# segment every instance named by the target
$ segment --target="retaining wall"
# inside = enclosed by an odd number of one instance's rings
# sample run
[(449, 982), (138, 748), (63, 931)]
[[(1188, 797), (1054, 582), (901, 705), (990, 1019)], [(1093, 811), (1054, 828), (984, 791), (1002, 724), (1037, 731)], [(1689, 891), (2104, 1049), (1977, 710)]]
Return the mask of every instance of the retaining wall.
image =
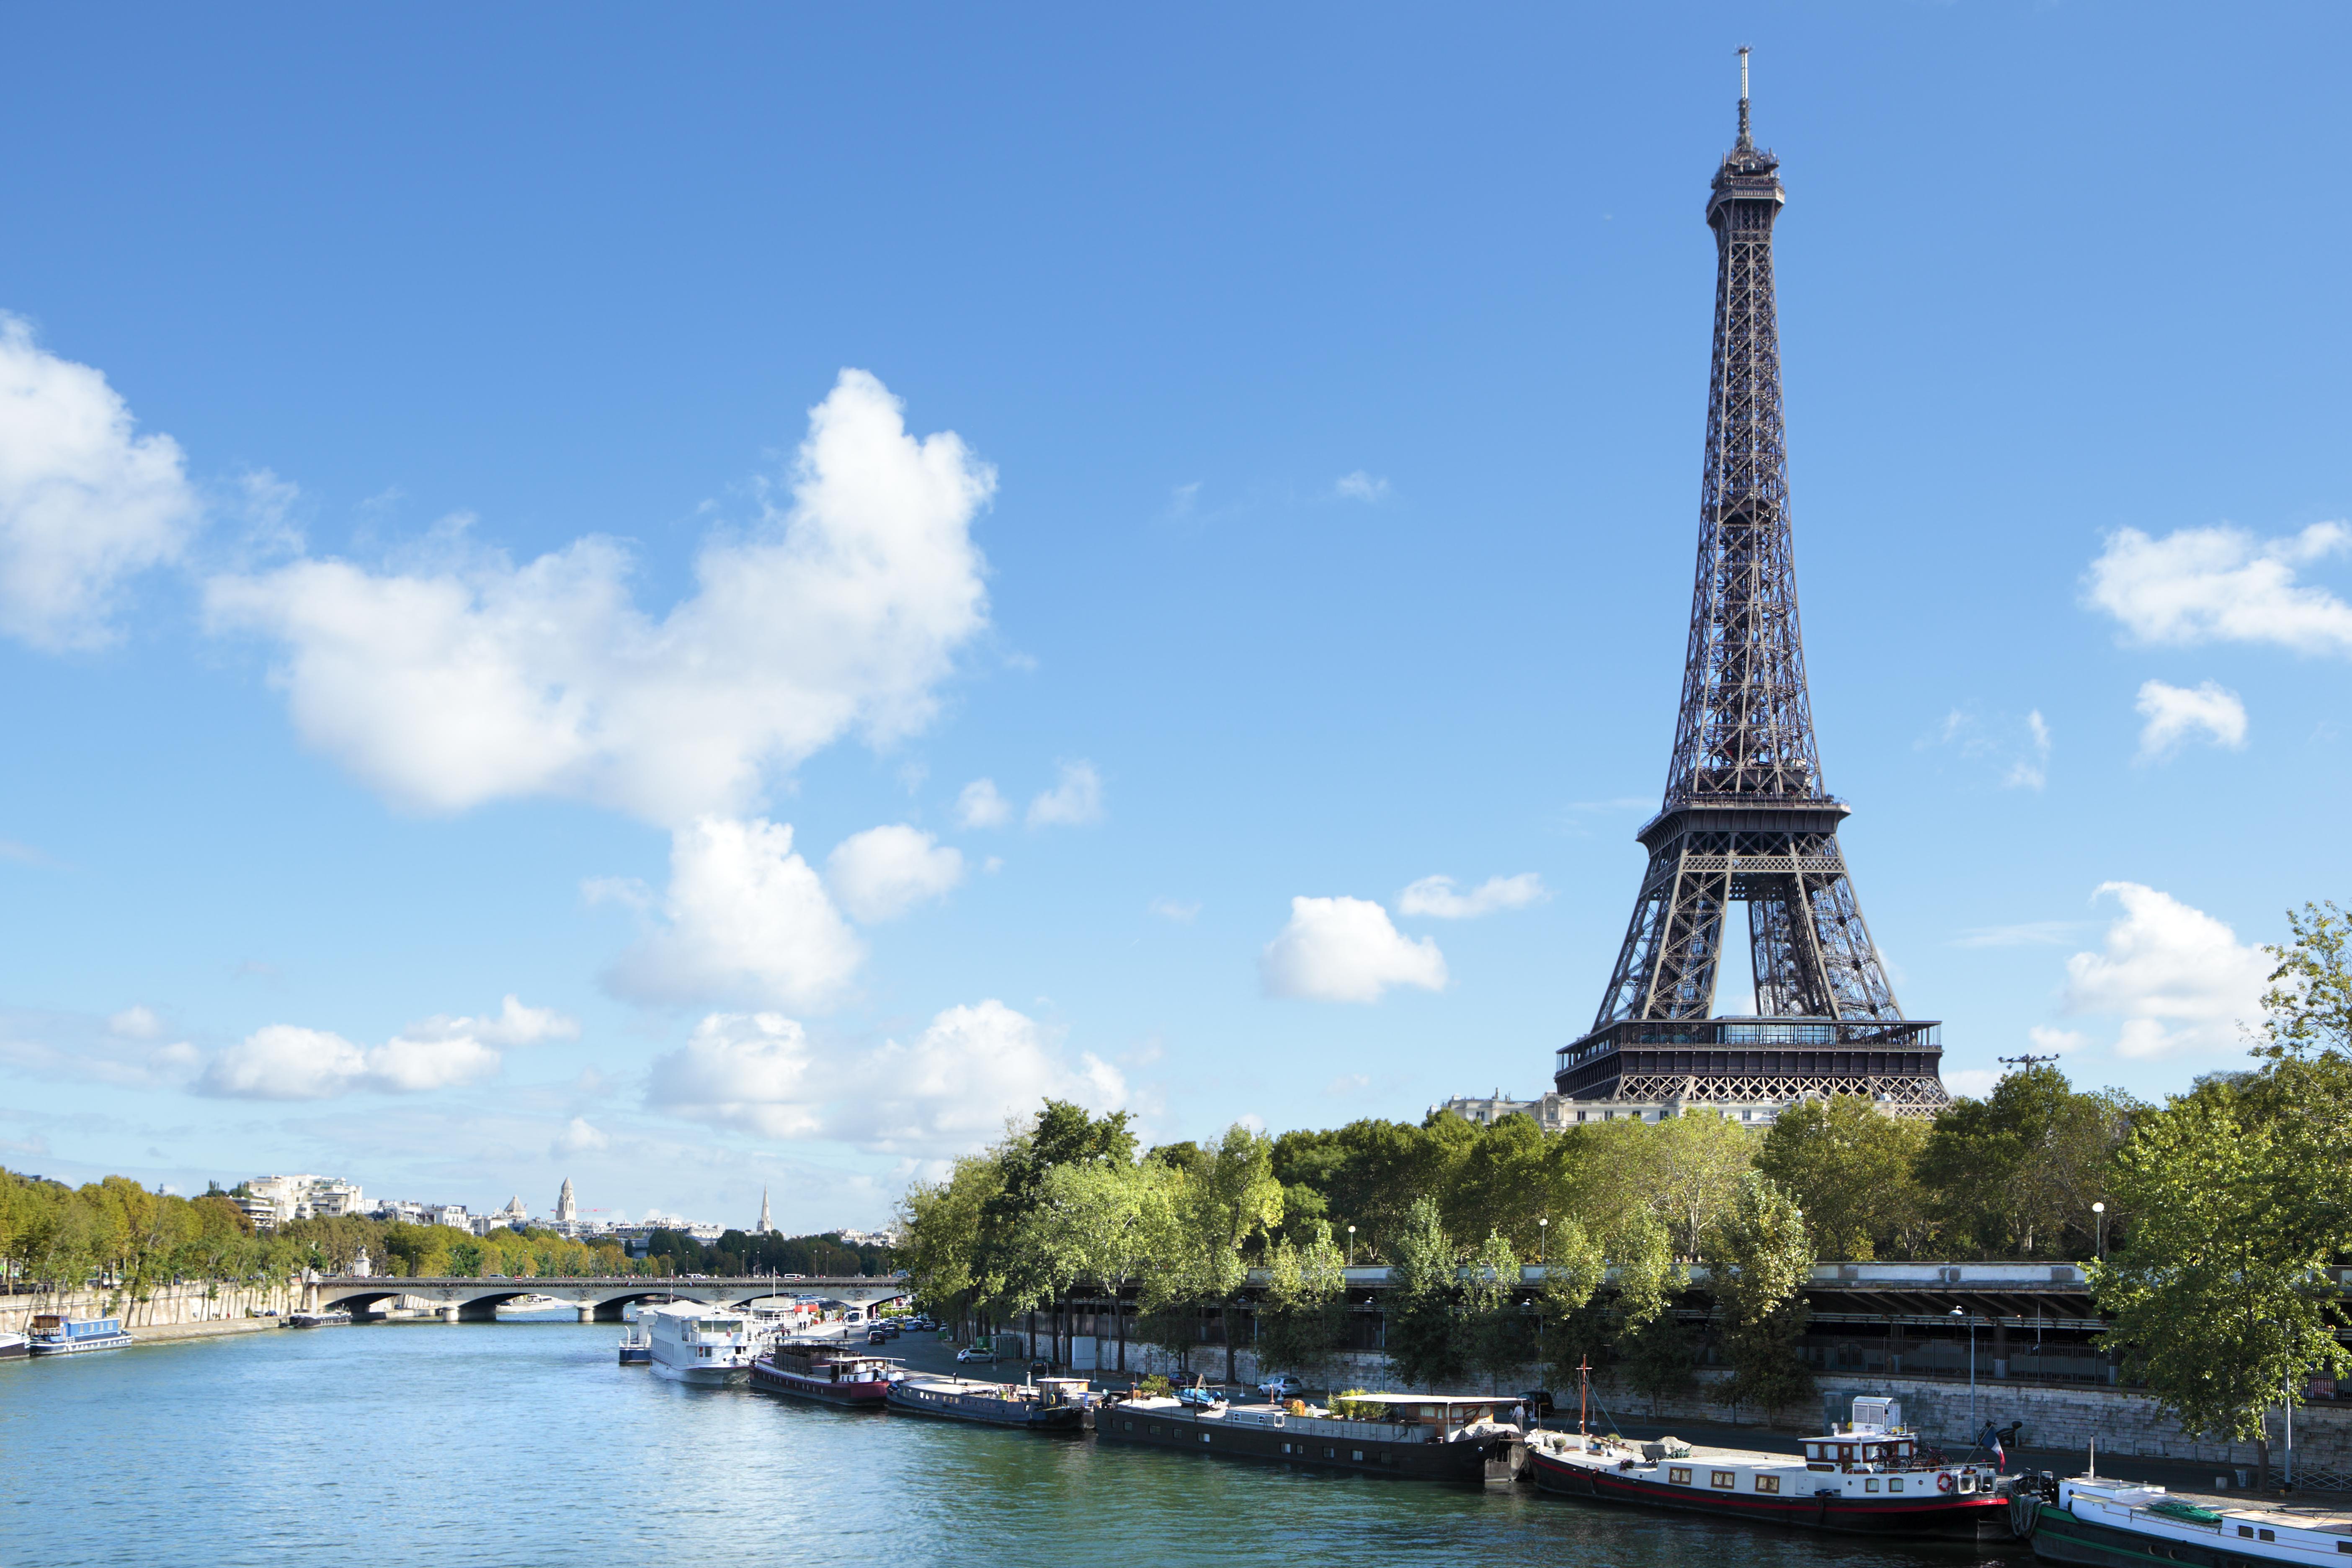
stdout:
[[(33, 1315), (54, 1312), (79, 1319), (121, 1317), (126, 1329), (133, 1332), (253, 1319), (261, 1312), (285, 1313), (300, 1310), (299, 1288), (285, 1284), (257, 1285), (191, 1283), (156, 1288), (146, 1300), (133, 1300), (121, 1288), (0, 1296), (0, 1331), (26, 1332)], [(187, 1337), (157, 1333), (149, 1337)]]

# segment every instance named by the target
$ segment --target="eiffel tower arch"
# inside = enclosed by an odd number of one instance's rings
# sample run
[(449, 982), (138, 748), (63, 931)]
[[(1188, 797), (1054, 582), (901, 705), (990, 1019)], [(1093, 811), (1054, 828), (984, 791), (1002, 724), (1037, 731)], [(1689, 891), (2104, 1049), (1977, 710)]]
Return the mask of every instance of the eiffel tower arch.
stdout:
[[(1904, 1016), (1860, 906), (1837, 837), (1850, 808), (1825, 790), (1808, 693), (1792, 546), (1772, 252), (1773, 226), (1786, 201), (1776, 158), (1751, 141), (1744, 49), (1738, 141), (1714, 177), (1706, 214), (1719, 254), (1698, 550), (1681, 703), (1662, 808), (1636, 835), (1650, 856), (1621, 949), (1591, 1031), (1559, 1051), (1547, 1121), (1563, 1118), (1559, 1100), (1588, 1105), (1787, 1102), (1811, 1095), (1864, 1094), (1895, 1113), (1929, 1114), (1949, 1101), (1940, 1079), (1940, 1025)], [(1734, 904), (1746, 905), (1755, 1015), (1718, 1013), (1717, 980)]]

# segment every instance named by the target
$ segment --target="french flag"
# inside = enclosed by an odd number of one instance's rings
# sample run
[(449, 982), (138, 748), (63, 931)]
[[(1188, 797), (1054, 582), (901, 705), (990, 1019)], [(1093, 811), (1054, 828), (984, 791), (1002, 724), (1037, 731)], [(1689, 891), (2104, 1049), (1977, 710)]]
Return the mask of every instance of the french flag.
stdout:
[(2006, 1462), (2005, 1451), (1998, 1430), (1989, 1421), (1979, 1439), (1979, 1446), (1990, 1448), (1995, 1459), (1997, 1469), (2005, 1469)]

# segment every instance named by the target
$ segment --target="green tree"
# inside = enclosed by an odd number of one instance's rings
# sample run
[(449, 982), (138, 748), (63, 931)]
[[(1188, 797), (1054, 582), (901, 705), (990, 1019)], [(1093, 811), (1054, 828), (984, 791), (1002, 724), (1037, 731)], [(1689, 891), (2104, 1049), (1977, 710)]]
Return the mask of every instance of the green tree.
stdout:
[(1267, 1256), (1268, 1284), (1256, 1311), (1258, 1363), (1264, 1371), (1287, 1370), (1313, 1379), (1327, 1373), (1346, 1344), (1349, 1323), (1343, 1253), (1333, 1240), (1328, 1220), (1312, 1221), (1303, 1244), (1286, 1237), (1276, 1243)]
[(1760, 1407), (1769, 1415), (1813, 1396), (1813, 1379), (1798, 1349), (1811, 1311), (1800, 1292), (1816, 1256), (1798, 1205), (1770, 1179), (1759, 1174), (1748, 1179), (1735, 1205), (1719, 1227), (1709, 1282), (1724, 1321), (1725, 1345), (1733, 1373), (1725, 1392), (1731, 1405)]
[(2318, 1058), (2352, 1058), (2352, 963), (2347, 963), (2347, 948), (2352, 948), (2352, 921), (2334, 903), (2307, 903), (2302, 910), (2286, 913), (2293, 941), (2263, 949), (2277, 961), (2263, 1000), (2266, 1016), (2256, 1054), (2274, 1060)]
[(2335, 1335), (2342, 1319), (2336, 1290), (2320, 1271), (2347, 1238), (2306, 1226), (2300, 1192), (2315, 1176), (2270, 1119), (2252, 1113), (2237, 1085), (2215, 1081), (2139, 1120), (2116, 1163), (2116, 1193), (2137, 1216), (2126, 1247), (2094, 1274), (2095, 1298), (2114, 1322), (2101, 1342), (2123, 1352), (2133, 1373), (2185, 1427), (2262, 1442), (2262, 1411), (2276, 1399), (2300, 1400), (2305, 1374), (2313, 1368), (2340, 1369), (2348, 1359)]
[(1681, 1228), (1685, 1256), (1695, 1262), (1700, 1260), (1703, 1246), (1738, 1197), (1743, 1179), (1751, 1168), (1756, 1141), (1746, 1128), (1712, 1110), (1692, 1109), (1656, 1123), (1651, 1137), (1659, 1173), (1657, 1197), (1671, 1224)]
[(1488, 1373), (1490, 1393), (1498, 1392), (1501, 1373), (1526, 1364), (1533, 1350), (1528, 1341), (1533, 1321), (1525, 1302), (1521, 1260), (1509, 1239), (1491, 1230), (1486, 1239), (1470, 1257), (1462, 1292), (1462, 1305), (1467, 1341), (1465, 1360), (1475, 1369)]
[(1610, 1348), (1633, 1390), (1649, 1401), (1654, 1414), (1660, 1400), (1686, 1392), (1693, 1383), (1693, 1355), (1689, 1342), (1675, 1321), (1672, 1306), (1683, 1285), (1683, 1274), (1674, 1260), (1673, 1241), (1667, 1227), (1654, 1214), (1636, 1210), (1622, 1222), (1611, 1248), (1617, 1261), (1618, 1287)]
[(1465, 1368), (1460, 1308), (1459, 1257), (1454, 1245), (1445, 1232), (1436, 1201), (1425, 1195), (1412, 1204), (1391, 1246), (1393, 1273), (1387, 1310), (1386, 1349), (1390, 1360), (1402, 1381), (1432, 1388), (1458, 1378)]
[(1602, 1350), (1606, 1328), (1593, 1300), (1607, 1274), (1602, 1250), (1580, 1221), (1570, 1216), (1552, 1226), (1544, 1250), (1544, 1282), (1535, 1300), (1540, 1345), (1554, 1388), (1574, 1384), (1579, 1367)]
[(1835, 1095), (1824, 1100), (1809, 1100), (1782, 1111), (1759, 1145), (1755, 1167), (1785, 1190), (1798, 1203), (1824, 1257), (1860, 1261), (1887, 1255), (1909, 1256), (1927, 1233), (1927, 1202), (1914, 1171), (1928, 1133), (1925, 1121), (1885, 1114), (1863, 1096)]
[(1951, 1251), (1965, 1256), (2088, 1256), (2095, 1243), (2091, 1203), (2105, 1199), (2109, 1162), (2142, 1106), (2117, 1092), (2082, 1094), (2053, 1067), (2037, 1066), (2006, 1075), (1985, 1100), (1959, 1100), (1935, 1119), (1916, 1166)]

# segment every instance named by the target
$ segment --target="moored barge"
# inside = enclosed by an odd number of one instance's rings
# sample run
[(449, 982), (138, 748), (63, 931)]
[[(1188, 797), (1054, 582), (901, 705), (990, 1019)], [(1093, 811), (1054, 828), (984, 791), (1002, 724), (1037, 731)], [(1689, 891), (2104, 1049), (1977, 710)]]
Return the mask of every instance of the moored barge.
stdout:
[(1076, 1435), (1084, 1431), (1090, 1403), (1085, 1380), (1049, 1378), (1022, 1384), (1000, 1384), (947, 1376), (908, 1375), (889, 1384), (886, 1400), (890, 1410), (940, 1418), (1023, 1427), (1027, 1430)]
[(118, 1318), (74, 1321), (57, 1314), (36, 1315), (30, 1322), (29, 1354), (39, 1357), (127, 1348), (134, 1342), (131, 1335), (123, 1330)]
[[(1513, 1479), (1520, 1429), (1496, 1417), (1506, 1398), (1379, 1394), (1352, 1395), (1347, 1418), (1311, 1406), (1297, 1410), (1272, 1404), (1192, 1404), (1171, 1397), (1139, 1397), (1105, 1405), (1097, 1414), (1096, 1431), (1100, 1441), (1138, 1444), (1206, 1456), (1412, 1479), (1475, 1484)], [(1365, 1405), (1377, 1410), (1377, 1419), (1357, 1419)]]
[(2207, 1507), (2167, 1494), (2165, 1488), (2082, 1479), (2021, 1482), (2011, 1499), (2012, 1526), (2042, 1561), (2104, 1568), (2157, 1561), (2224, 1568), (2245, 1564), (2341, 1563), (2352, 1551), (2352, 1517), (2306, 1509)]
[(839, 1405), (877, 1408), (883, 1406), (900, 1363), (894, 1359), (851, 1354), (836, 1343), (787, 1341), (778, 1341), (767, 1353), (751, 1363), (751, 1386), (769, 1392), (822, 1400)]
[(1847, 1533), (1976, 1541), (2010, 1536), (2008, 1505), (1992, 1466), (1948, 1462), (1920, 1451), (1917, 1437), (1899, 1426), (1899, 1405), (1885, 1400), (1856, 1399), (1854, 1422), (1806, 1442), (1804, 1458), (1731, 1451), (1698, 1451), (1668, 1442), (1640, 1444), (1582, 1433), (1544, 1435), (1528, 1451), (1538, 1487), (1569, 1496)]

